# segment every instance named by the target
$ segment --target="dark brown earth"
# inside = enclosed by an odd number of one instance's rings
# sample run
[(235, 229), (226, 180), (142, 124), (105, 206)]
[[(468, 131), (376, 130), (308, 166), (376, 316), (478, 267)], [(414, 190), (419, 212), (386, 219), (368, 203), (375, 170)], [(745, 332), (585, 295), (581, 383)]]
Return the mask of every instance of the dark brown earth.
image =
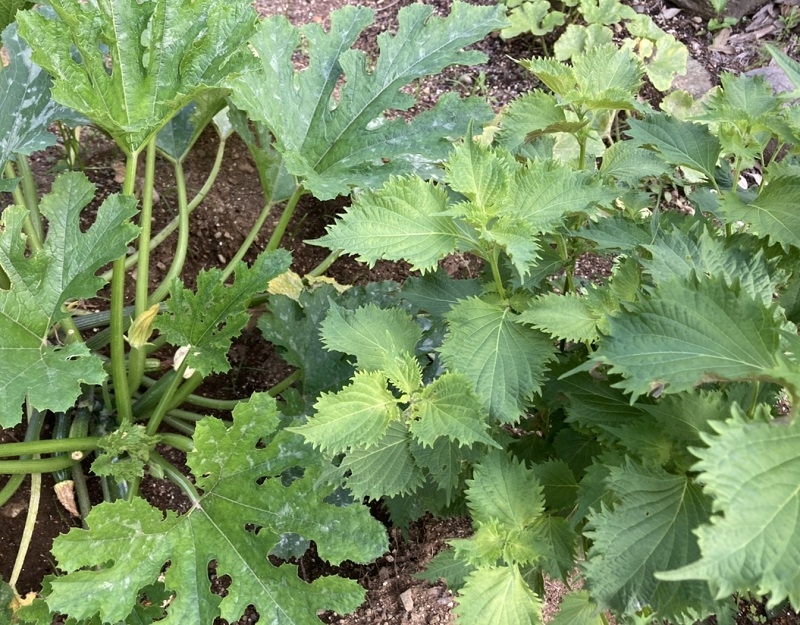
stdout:
[[(322, 622), (341, 625), (430, 624), (455, 622), (451, 612), (455, 600), (448, 589), (412, 578), (445, 544), (446, 539), (469, 534), (468, 519), (435, 519), (426, 517), (414, 524), (405, 540), (397, 529), (390, 529), (391, 551), (372, 565), (344, 568), (341, 573), (358, 580), (368, 591), (366, 602), (353, 616), (321, 615)], [(687, 14), (660, 0), (632, 0), (633, 7), (654, 17), (657, 23), (686, 44), (694, 61), (690, 83), (714, 85), (722, 71), (743, 72), (767, 64), (760, 44), (768, 40), (792, 54), (797, 50), (800, 28), (792, 27), (791, 10), (796, 10), (797, 0), (769, 2), (758, 13), (733, 28), (709, 34), (705, 20)], [(210, 195), (192, 215), (190, 251), (183, 278), (190, 286), (199, 270), (223, 264), (233, 256), (262, 207), (263, 199), (258, 177), (245, 145), (233, 136), (226, 147), (226, 158)], [(532, 37), (522, 36), (507, 42), (493, 35), (476, 47), (488, 53), (490, 61), (478, 67), (448, 69), (440, 78), (426, 82), (420, 90), (423, 108), (435, 100), (440, 92), (451, 89), (485, 96), (498, 110), (517, 95), (535, 86), (534, 80), (514, 60), (541, 53)], [(292, 371), (277, 357), (255, 328), (250, 328), (237, 340), (231, 353), (232, 375), (209, 378), (197, 393), (220, 398), (248, 397), (253, 391), (265, 391)], [(396, 12), (411, 0), (259, 0), (255, 4), (264, 15), (283, 13), (295, 24), (313, 21), (325, 24), (330, 11), (346, 4), (363, 4), (376, 9), (376, 23), (357, 44), (374, 56), (376, 34), (396, 27)], [(56, 502), (50, 476), (44, 476), (44, 489), (33, 541), (17, 588), (21, 593), (38, 589), (43, 576), (56, 571), (49, 550), (53, 537), (80, 524)], [(327, 250), (306, 245), (302, 241), (321, 236), (345, 201), (321, 203), (307, 196), (301, 203), (283, 241), (293, 252), (295, 272), (305, 274), (324, 258)], [(124, 156), (99, 132), (87, 130), (82, 137), (82, 155), (86, 173), (98, 187), (98, 200), (120, 189), (118, 172)], [(27, 482), (0, 512), (0, 578), (9, 579), (26, 514), (29, 489)], [(382, 279), (402, 280), (409, 275), (407, 267), (382, 262), (370, 270), (348, 258), (338, 260), (327, 273), (343, 284), (355, 284)], [(218, 139), (209, 131), (200, 140), (185, 165), (190, 197), (202, 186), (214, 160)], [(167, 161), (159, 161), (156, 186), (160, 197), (154, 208), (155, 232), (176, 215), (177, 200), (172, 171)], [(739, 624), (799, 625), (800, 617), (787, 611), (769, 615), (756, 598), (740, 601)], [(172, 484), (147, 477), (141, 490), (151, 504), (180, 511), (187, 501)], [(32, 159), (41, 193), (47, 191), (62, 153), (57, 146)], [(169, 265), (175, 242), (174, 235), (153, 253), (153, 280), (156, 285)], [(324, 564), (307, 555), (300, 564), (301, 576), (310, 578), (326, 572)], [(278, 215), (269, 221), (245, 260), (251, 260), (264, 247)], [(468, 258), (453, 258), (447, 270), (470, 273), (476, 269)], [(0, 430), (0, 442), (22, 440), (23, 429)], [(556, 606), (563, 587), (550, 585), (550, 614)], [(587, 276), (603, 271), (602, 263), (585, 261)], [(447, 13), (449, 0), (434, 0), (438, 12)], [(181, 462), (180, 455), (173, 450), (163, 450), (170, 460)], [(98, 485), (89, 485), (95, 502), (102, 498)], [(257, 617), (250, 613), (239, 622), (254, 623)], [(492, 4), (492, 0), (471, 0), (473, 4)], [(651, 89), (648, 95), (655, 101), (659, 96)], [(101, 297), (94, 305), (105, 307)], [(7, 478), (0, 476), (0, 488)]]

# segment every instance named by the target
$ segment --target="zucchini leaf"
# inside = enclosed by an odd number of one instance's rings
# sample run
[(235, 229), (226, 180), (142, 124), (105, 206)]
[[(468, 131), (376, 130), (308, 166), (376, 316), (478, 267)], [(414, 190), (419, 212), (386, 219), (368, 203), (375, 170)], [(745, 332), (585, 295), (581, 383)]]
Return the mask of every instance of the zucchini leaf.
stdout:
[(113, 195), (102, 202), (93, 225), (85, 233), (80, 230), (80, 214), (93, 198), (95, 188), (82, 173), (67, 173), (55, 180), (51, 193), (41, 198), (40, 211), (48, 221), (48, 233), (41, 250), (28, 254), (22, 228), (28, 212), (23, 206), (12, 206), (4, 209), (0, 223), (0, 265), (11, 280), (11, 288), (0, 292), (0, 427), (11, 427), (19, 423), (21, 416), (20, 406), (26, 396), (33, 407), (40, 410), (64, 411), (71, 407), (81, 391), (81, 384), (100, 384), (106, 377), (101, 358), (91, 354), (82, 342), (54, 346), (47, 338), (53, 324), (69, 315), (62, 309), (66, 301), (94, 297), (105, 282), (94, 273), (103, 265), (125, 254), (128, 242), (136, 236), (139, 229), (127, 221), (136, 213), (136, 199)]
[(33, 59), (54, 77), (53, 96), (57, 101), (79, 112), (109, 133), (126, 154), (139, 153), (150, 136), (197, 96), (209, 88), (220, 86), (223, 79), (243, 69), (250, 56), (245, 44), (254, 29), (256, 13), (247, 0), (175, 2), (168, 0), (98, 0), (89, 4), (77, 0), (52, 0), (51, 4), (60, 19), (51, 19), (32, 11), (19, 14), (20, 33), (33, 48)]
[[(314, 23), (297, 29), (281, 16), (266, 18), (251, 42), (258, 57), (250, 71), (230, 81), (233, 102), (254, 121), (264, 123), (274, 135), (277, 149), (283, 153), (288, 171), (302, 178), (304, 186), (321, 200), (350, 193), (351, 187), (377, 188), (393, 174), (416, 172), (429, 176), (434, 173), (432, 163), (445, 158), (450, 148), (449, 138), (463, 136), (471, 120), (486, 122), (493, 116), (487, 104), (476, 98), (461, 100), (453, 94), (443, 97), (435, 108), (419, 115), (411, 122), (384, 117), (386, 111), (405, 111), (415, 104), (415, 98), (399, 89), (416, 80), (437, 73), (449, 65), (470, 65), (486, 59), (481, 52), (460, 50), (506, 24), (501, 6), (479, 7), (456, 1), (448, 18), (432, 17), (433, 7), (415, 3), (400, 10), (398, 33), (379, 35), (380, 55), (372, 68), (362, 51), (350, 49), (358, 36), (372, 21), (373, 12), (365, 7), (345, 7), (332, 13), (329, 32)], [(308, 67), (296, 72), (293, 56), (303, 37), (308, 47)]]
[[(233, 424), (228, 430), (220, 420), (210, 418), (199, 422), (195, 435), (195, 449), (186, 459), (202, 495), (186, 514), (163, 513), (140, 499), (100, 504), (87, 516), (87, 529), (75, 529), (55, 540), (53, 552), (65, 575), (53, 579), (48, 604), (51, 609), (80, 619), (99, 614), (103, 622), (116, 623), (126, 618), (134, 608), (141, 590), (158, 579), (167, 564), (163, 584), (174, 594), (163, 623), (212, 623), (218, 615), (230, 622), (238, 621), (249, 604), (276, 625), (318, 625), (317, 611), (329, 609), (344, 613), (354, 610), (363, 600), (364, 591), (352, 580), (329, 576), (308, 583), (299, 578), (295, 565), (285, 563), (276, 568), (266, 557), (285, 534), (292, 532), (315, 542), (321, 558), (336, 564), (346, 559), (364, 563), (378, 557), (386, 548), (385, 530), (362, 505), (339, 507), (323, 501), (333, 490), (317, 483), (322, 463), (297, 436), (278, 429), (280, 417), (273, 399), (259, 393), (233, 411)], [(231, 583), (225, 598), (212, 594), (208, 568), (214, 562), (217, 576), (230, 576)], [(295, 477), (298, 465), (304, 469), (301, 477)]]

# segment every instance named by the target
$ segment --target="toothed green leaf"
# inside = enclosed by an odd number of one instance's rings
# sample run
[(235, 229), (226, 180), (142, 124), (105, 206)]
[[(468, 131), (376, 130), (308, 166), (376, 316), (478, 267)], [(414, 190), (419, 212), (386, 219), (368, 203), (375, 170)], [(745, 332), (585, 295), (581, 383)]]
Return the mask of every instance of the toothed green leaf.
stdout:
[(425, 446), (432, 447), (437, 438), (444, 437), (461, 445), (471, 446), (478, 441), (492, 447), (500, 447), (486, 432), (488, 425), (486, 421), (487, 415), (480, 400), (474, 393), (472, 383), (462, 375), (450, 373), (438, 378), (432, 383), (424, 388), (418, 399), (414, 402), (412, 413), (416, 419), (410, 423), (410, 431), (419, 442)]
[[(197, 425), (194, 450), (186, 459), (203, 494), (185, 514), (163, 513), (140, 499), (95, 505), (87, 520), (88, 529), (75, 529), (57, 539), (52, 550), (65, 575), (53, 579), (48, 607), (81, 620), (98, 613), (104, 622), (116, 623), (128, 617), (142, 589), (157, 580), (165, 567), (164, 585), (175, 594), (166, 609), (168, 615), (161, 623), (211, 623), (218, 615), (230, 622), (237, 621), (249, 605), (279, 625), (311, 625), (318, 622), (317, 611), (328, 609), (343, 613), (356, 609), (365, 593), (354, 581), (330, 576), (309, 583), (299, 578), (294, 564), (273, 565), (266, 556), (284, 534), (294, 532), (316, 543), (320, 557), (333, 563), (349, 560), (367, 563), (386, 549), (385, 530), (362, 505), (340, 507), (324, 502), (333, 489), (318, 485), (320, 459), (293, 434), (275, 430), (280, 419), (273, 400), (265, 395), (255, 395), (249, 402), (238, 405), (233, 414), (233, 425), (228, 429), (220, 420), (208, 418)], [(230, 577), (230, 586), (224, 598), (212, 593), (207, 566), (215, 561), (217, 575)], [(287, 482), (279, 477), (299, 466), (305, 468), (302, 476)]]
[(508, 15), (511, 25), (501, 30), (501, 37), (506, 40), (524, 33), (530, 33), (538, 37), (545, 35), (553, 31), (556, 27), (564, 24), (565, 18), (565, 13), (553, 9), (551, 4), (546, 0), (528, 0), (513, 8)]
[(797, 476), (800, 471), (800, 426), (796, 420), (789, 425), (736, 421), (711, 423), (716, 433), (701, 435), (707, 447), (692, 450), (700, 459), (693, 469), (700, 472), (699, 479), (714, 499), (714, 510), (721, 514), (711, 517), (709, 524), (702, 525), (697, 531), (701, 555), (699, 559), (673, 571), (663, 566), (657, 578), (665, 580), (699, 580), (710, 585), (717, 598), (721, 599), (737, 591), (768, 595), (768, 605), (773, 606), (788, 598), (795, 609), (800, 608), (800, 572), (796, 564), (800, 555), (800, 499)]
[(326, 235), (311, 242), (333, 250), (341, 249), (346, 253), (356, 255), (359, 261), (372, 265), (378, 260), (383, 259), (396, 261), (405, 260), (411, 263), (414, 269), (425, 273), (435, 269), (439, 260), (456, 249), (461, 233), (453, 219), (440, 214), (447, 209), (447, 194), (443, 188), (416, 177), (392, 179), (377, 192), (367, 192), (356, 197), (355, 201), (333, 225), (328, 227)]
[(659, 468), (649, 468), (627, 461), (623, 467), (612, 467), (606, 485), (614, 493), (615, 503), (611, 509), (605, 506), (589, 515), (589, 531), (586, 535), (593, 541), (584, 570), (588, 588), (601, 607), (622, 611), (639, 610), (649, 606), (660, 618), (674, 619), (698, 604), (713, 609), (713, 602), (706, 584), (697, 582), (669, 583), (656, 579), (654, 573), (693, 561), (700, 553), (692, 530), (709, 518), (710, 501), (697, 486), (681, 475), (672, 475)]
[(125, 254), (128, 242), (136, 236), (138, 229), (127, 221), (136, 213), (135, 199), (112, 195), (102, 203), (92, 226), (84, 233), (80, 226), (81, 213), (93, 198), (95, 188), (82, 173), (70, 173), (57, 177), (50, 192), (41, 199), (40, 212), (48, 221), (48, 233), (41, 250), (28, 253), (22, 227), (28, 213), (27, 209), (15, 206), (4, 208), (0, 225), (0, 265), (10, 280), (12, 288), (0, 291), (0, 426), (9, 428), (20, 422), (22, 415), (20, 407), (26, 397), (31, 406), (40, 410), (66, 411), (81, 393), (81, 384), (101, 384), (106, 376), (101, 358), (91, 354), (81, 341), (62, 346), (50, 344), (48, 337), (51, 326), (68, 316), (62, 308), (68, 301), (94, 297), (105, 282), (94, 274), (100, 267)]
[(382, 440), (391, 422), (400, 418), (400, 412), (397, 401), (387, 388), (386, 378), (381, 372), (371, 373), (358, 372), (350, 383), (337, 393), (323, 393), (315, 405), (316, 414), (304, 425), (291, 428), (289, 430), (302, 435), (306, 441), (326, 454), (334, 455), (355, 447), (367, 447)]
[(573, 293), (564, 295), (548, 294), (541, 296), (532, 302), (531, 307), (520, 315), (519, 321), (530, 325), (549, 334), (554, 338), (562, 339), (579, 342), (586, 341), (595, 341), (598, 337), (598, 325), (602, 317), (591, 305), (586, 298)]
[(473, 297), (458, 302), (446, 316), (449, 326), (448, 334), (440, 350), (443, 359), (448, 368), (465, 375), (475, 386), (477, 392), (493, 417), (503, 422), (514, 422), (522, 412), (524, 400), (532, 395), (541, 385), (547, 363), (553, 358), (554, 349), (550, 340), (543, 334), (518, 323), (518, 316), (506, 307)]
[(490, 622), (505, 625), (541, 625), (541, 601), (525, 582), (517, 566), (478, 568), (467, 576), (465, 586), (459, 591), (458, 604), (454, 611), (457, 615), (459, 625), (485, 625)]
[(562, 597), (558, 612), (554, 616), (550, 625), (604, 625), (606, 621), (599, 609), (592, 599), (588, 591), (581, 590), (569, 592)]

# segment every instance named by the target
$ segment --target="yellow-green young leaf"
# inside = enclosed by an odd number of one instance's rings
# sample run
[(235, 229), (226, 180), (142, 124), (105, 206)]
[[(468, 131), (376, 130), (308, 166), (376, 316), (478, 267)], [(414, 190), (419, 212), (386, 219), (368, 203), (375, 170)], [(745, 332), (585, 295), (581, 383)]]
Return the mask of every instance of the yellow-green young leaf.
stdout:
[(707, 492), (714, 498), (714, 509), (721, 514), (711, 517), (711, 523), (701, 526), (697, 531), (701, 555), (700, 559), (676, 570), (659, 574), (657, 578), (667, 580), (699, 580), (710, 585), (717, 598), (727, 597), (735, 591), (752, 592), (768, 596), (768, 604), (773, 607), (788, 597), (795, 610), (800, 609), (800, 570), (797, 565), (800, 555), (800, 497), (797, 477), (800, 473), (800, 424), (778, 425), (738, 420), (711, 423), (716, 433), (701, 435), (706, 447), (692, 450), (701, 459), (694, 467)]
[(596, 204), (609, 204), (619, 195), (608, 186), (601, 186), (591, 175), (551, 161), (534, 161), (515, 175), (507, 199), (501, 208), (519, 220), (528, 223), (533, 230), (541, 232), (549, 232), (561, 225), (565, 217), (572, 213), (587, 211)]
[(115, 195), (106, 199), (99, 208), (93, 225), (83, 233), (80, 224), (81, 212), (93, 198), (95, 188), (82, 173), (69, 173), (58, 177), (53, 184), (52, 191), (41, 199), (40, 211), (48, 221), (48, 233), (41, 250), (28, 253), (22, 229), (29, 212), (23, 207), (13, 206), (4, 208), (0, 225), (0, 266), (11, 281), (11, 289), (0, 289), (0, 427), (12, 427), (21, 421), (20, 406), (26, 397), (31, 406), (40, 410), (64, 411), (71, 407), (81, 390), (81, 384), (100, 384), (106, 377), (101, 359), (91, 354), (82, 341), (61, 346), (50, 344), (47, 337), (52, 325), (67, 317), (62, 307), (67, 301), (94, 297), (105, 281), (94, 274), (99, 268), (125, 253), (128, 244), (139, 230), (128, 221), (136, 212), (134, 199)]
[(92, 472), (100, 476), (112, 476), (119, 481), (140, 478), (144, 475), (144, 467), (148, 462), (150, 453), (154, 448), (159, 439), (155, 436), (148, 436), (144, 426), (135, 424), (122, 424), (120, 428), (102, 437), (99, 442), (99, 446), (102, 451), (92, 463)]
[[(95, 506), (87, 519), (88, 529), (74, 529), (54, 542), (53, 552), (64, 575), (54, 578), (47, 601), (50, 608), (79, 620), (98, 614), (103, 622), (117, 623), (127, 618), (143, 589), (163, 576), (164, 586), (173, 594), (164, 624), (211, 624), (218, 616), (235, 623), (250, 605), (279, 625), (313, 625), (319, 623), (317, 611), (330, 609), (344, 614), (358, 607), (365, 593), (354, 581), (328, 576), (309, 583), (300, 579), (293, 564), (272, 565), (267, 556), (284, 535), (292, 532), (316, 543), (321, 558), (336, 564), (346, 559), (367, 563), (386, 549), (386, 532), (361, 504), (341, 507), (325, 501), (334, 489), (320, 484), (321, 460), (298, 436), (276, 430), (280, 418), (273, 400), (263, 393), (236, 407), (231, 428), (218, 419), (205, 419), (196, 426), (195, 449), (186, 460), (203, 495), (184, 515), (160, 511), (139, 498)], [(215, 561), (217, 575), (230, 577), (230, 586), (224, 598), (212, 593), (207, 567)], [(281, 480), (282, 474), (292, 474), (293, 480)]]
[(771, 243), (779, 243), (786, 249), (790, 246), (800, 249), (800, 218), (796, 209), (797, 205), (800, 200), (800, 177), (780, 177), (760, 187), (757, 197), (747, 204), (734, 192), (726, 193), (722, 199), (721, 207), (728, 222), (743, 221), (750, 224), (752, 230), (758, 237), (767, 237)]
[(640, 610), (648, 606), (661, 618), (677, 619), (689, 609), (701, 607), (713, 610), (714, 603), (706, 584), (697, 582), (668, 583), (655, 578), (654, 574), (695, 560), (700, 553), (693, 530), (709, 518), (711, 500), (685, 476), (670, 474), (659, 468), (641, 466), (629, 460), (621, 467), (611, 467), (606, 487), (613, 492), (616, 503), (611, 509), (603, 505), (600, 510), (590, 513), (587, 535), (593, 542), (584, 568), (587, 587), (601, 607), (623, 612), (633, 609)]
[(513, 8), (508, 15), (510, 24), (507, 28), (502, 29), (500, 34), (503, 39), (509, 39), (528, 32), (539, 37), (543, 36), (553, 31), (556, 27), (564, 24), (565, 18), (565, 13), (553, 9), (551, 4), (546, 0), (527, 0), (518, 6)]
[(606, 621), (595, 602), (593, 601), (589, 592), (582, 590), (569, 592), (562, 597), (558, 612), (554, 616), (550, 623), (553, 625), (605, 625)]
[(709, 381), (761, 379), (769, 375), (782, 376), (779, 343), (780, 322), (775, 320), (773, 310), (754, 300), (738, 285), (728, 286), (722, 278), (714, 277), (700, 280), (693, 278), (687, 282), (673, 281), (657, 289), (652, 295), (614, 317), (608, 318), (609, 335), (603, 339), (593, 361), (611, 365), (611, 372), (623, 375), (625, 379), (614, 385), (636, 397), (653, 392), (678, 393)]
[(33, 59), (54, 77), (53, 96), (57, 101), (77, 111), (108, 132), (127, 154), (139, 152), (149, 137), (183, 107), (208, 88), (220, 86), (224, 78), (243, 69), (251, 56), (244, 43), (254, 30), (256, 13), (247, 0), (176, 2), (169, 0), (99, 0), (95, 3), (85, 3), (78, 0), (52, 0), (51, 5), (60, 19), (48, 19), (40, 13), (32, 11), (19, 14), (20, 33), (33, 48)]
[(556, 94), (563, 97), (576, 89), (577, 83), (571, 68), (569, 66), (549, 57), (535, 57), (528, 61), (520, 61), (520, 64), (536, 75), (548, 88)]
[(247, 309), (250, 300), (256, 293), (265, 292), (268, 282), (286, 271), (291, 261), (289, 253), (284, 250), (260, 253), (250, 268), (240, 261), (235, 269), (233, 284), (228, 286), (222, 282), (220, 269), (201, 271), (197, 277), (197, 290), (193, 292), (183, 287), (182, 283), (177, 277), (170, 288), (170, 297), (166, 303), (166, 312), (155, 319), (154, 326), (161, 331), (169, 343), (176, 346), (189, 346), (185, 359), (188, 367), (197, 370), (203, 377), (212, 372), (226, 372), (230, 367), (227, 356), (233, 338), (237, 337), (250, 319)]
[(645, 71), (653, 86), (660, 91), (666, 91), (670, 89), (674, 80), (677, 75), (685, 75), (687, 70), (688, 50), (684, 44), (671, 35), (665, 33), (655, 41), (656, 51), (653, 56), (645, 61)]
[(611, 43), (596, 46), (573, 59), (573, 71), (580, 95), (579, 100), (594, 109), (610, 108), (615, 109), (630, 109), (636, 106), (635, 96), (638, 93), (644, 71), (639, 61), (629, 50), (617, 48), (615, 44)]
[(334, 455), (356, 447), (368, 447), (382, 440), (391, 422), (400, 419), (400, 412), (397, 401), (387, 388), (386, 376), (379, 372), (368, 373), (358, 372), (348, 386), (335, 393), (323, 393), (315, 405), (316, 414), (308, 420), (306, 424), (288, 429), (302, 435), (306, 441), (327, 455)]
[(465, 586), (460, 591), (457, 599), (458, 605), (454, 610), (459, 625), (485, 625), (489, 623), (501, 625), (541, 625), (541, 601), (525, 582), (518, 567), (514, 566), (480, 568), (467, 575)]
[(623, 19), (630, 19), (636, 16), (636, 12), (631, 7), (624, 4), (618, 0), (580, 0), (579, 9), (586, 22), (590, 24), (599, 24), (608, 25), (620, 23)]
[(566, 61), (584, 53), (596, 46), (612, 43), (614, 34), (611, 29), (601, 24), (591, 24), (587, 25), (569, 24), (566, 29), (553, 46), (554, 57), (559, 61)]
[[(453, 190), (464, 195), (472, 202), (482, 209), (487, 216), (493, 216), (494, 210), (507, 193), (512, 172), (520, 167), (508, 152), (481, 146), (469, 136), (465, 141), (458, 145), (446, 163), (446, 181)], [(485, 225), (485, 221), (479, 225)]]
[(412, 408), (413, 421), (410, 426), (410, 431), (423, 446), (432, 447), (438, 438), (445, 437), (461, 445), (471, 446), (478, 441), (492, 447), (500, 447), (486, 432), (488, 425), (486, 421), (488, 416), (481, 401), (474, 393), (472, 383), (465, 377), (458, 374), (446, 373), (423, 389), (419, 397), (415, 399)]
[(446, 210), (448, 198), (445, 189), (416, 177), (404, 178), (393, 178), (377, 192), (367, 192), (356, 197), (355, 201), (333, 225), (326, 228), (328, 234), (311, 242), (333, 250), (341, 249), (346, 253), (356, 255), (359, 261), (372, 265), (378, 260), (383, 259), (396, 261), (405, 260), (411, 263), (414, 269), (424, 273), (435, 269), (439, 260), (455, 251), (461, 235), (458, 227), (452, 218), (441, 214)]
[(405, 354), (413, 354), (422, 335), (422, 330), (409, 315), (399, 308), (381, 309), (372, 304), (351, 311), (332, 303), (328, 314), (321, 326), (320, 334), (327, 349), (355, 355), (359, 369), (375, 371), (384, 369), (388, 359), (394, 359)]
[(389, 425), (383, 438), (367, 448), (354, 449), (346, 455), (341, 464), (342, 471), (351, 471), (350, 476), (344, 481), (355, 499), (360, 500), (366, 497), (372, 499), (403, 494), (411, 494), (422, 485), (424, 478), (422, 471), (415, 463), (409, 447), (410, 438), (405, 424), (393, 420)]
[(590, 304), (587, 299), (572, 293), (561, 295), (550, 293), (537, 298), (532, 302), (531, 307), (520, 315), (519, 321), (530, 325), (549, 334), (554, 338), (577, 342), (588, 341), (595, 341), (598, 337), (598, 324), (603, 317)]
[(515, 421), (523, 411), (524, 401), (539, 389), (544, 379), (546, 365), (554, 356), (554, 345), (544, 334), (518, 323), (518, 316), (506, 306), (471, 297), (458, 302), (446, 316), (449, 330), (440, 350), (443, 359), (448, 369), (463, 374), (474, 384), (476, 391), (492, 417), (506, 423)]
[[(349, 193), (352, 187), (377, 188), (392, 175), (415, 172), (428, 176), (436, 174), (435, 162), (446, 159), (453, 137), (464, 136), (471, 119), (479, 123), (492, 119), (491, 109), (479, 98), (460, 99), (454, 95), (444, 96), (435, 107), (407, 123), (402, 118), (386, 119), (386, 111), (405, 111), (415, 104), (415, 98), (400, 88), (424, 76), (436, 74), (449, 65), (469, 65), (486, 60), (482, 52), (461, 50), (507, 24), (501, 6), (481, 7), (455, 1), (447, 18), (432, 17), (433, 7), (415, 3), (399, 11), (397, 34), (384, 33), (377, 38), (381, 54), (372, 66), (362, 52), (350, 48), (361, 32), (372, 22), (373, 11), (365, 7), (348, 6), (332, 12), (329, 31), (314, 23), (297, 30), (283, 16), (266, 18), (250, 43), (259, 57), (251, 71), (231, 82), (233, 102), (255, 121), (264, 123), (275, 136), (277, 149), (283, 153), (288, 171), (303, 178), (303, 185), (321, 200)], [(307, 67), (296, 72), (294, 55), (301, 42), (301, 34), (308, 52)]]

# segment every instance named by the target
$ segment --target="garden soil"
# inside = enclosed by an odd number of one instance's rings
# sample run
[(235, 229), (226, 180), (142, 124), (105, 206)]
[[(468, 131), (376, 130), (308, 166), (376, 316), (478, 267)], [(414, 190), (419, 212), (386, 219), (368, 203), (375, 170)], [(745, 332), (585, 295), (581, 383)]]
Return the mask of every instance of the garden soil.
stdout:
[[(457, 601), (447, 587), (414, 578), (449, 539), (470, 535), (469, 520), (461, 518), (443, 520), (424, 517), (412, 525), (406, 536), (389, 526), (390, 550), (379, 561), (365, 566), (346, 565), (334, 570), (310, 553), (299, 562), (298, 573), (308, 581), (322, 574), (338, 573), (357, 580), (368, 590), (365, 603), (352, 615), (321, 614), (321, 622), (339, 625), (412, 625), (456, 623), (452, 610)], [(800, 29), (780, 17), (789, 15), (795, 0), (770, 2), (734, 28), (708, 33), (705, 21), (659, 0), (632, 0), (635, 10), (646, 13), (687, 45), (692, 58), (690, 74), (681, 84), (696, 95), (718, 83), (721, 71), (744, 72), (767, 64), (760, 45), (768, 41), (795, 55)], [(191, 240), (183, 278), (190, 287), (199, 270), (224, 265), (235, 253), (264, 204), (257, 173), (244, 144), (234, 136), (228, 142), (221, 171), (208, 196), (191, 217)], [(540, 43), (525, 35), (506, 42), (494, 34), (476, 47), (489, 55), (487, 64), (469, 68), (451, 68), (419, 87), (420, 109), (430, 106), (443, 91), (452, 90), (487, 97), (496, 110), (537, 84), (515, 61), (541, 53)], [(291, 372), (252, 325), (237, 339), (231, 354), (232, 374), (208, 379), (198, 393), (225, 399), (247, 396), (256, 391), (264, 391)], [(375, 38), (380, 31), (396, 29), (398, 10), (413, 0), (256, 0), (256, 6), (263, 15), (282, 14), (295, 24), (316, 22), (326, 26), (329, 12), (346, 4), (363, 4), (376, 9), (376, 24), (364, 33), (357, 45), (373, 57), (378, 53)], [(38, 590), (43, 577), (56, 571), (49, 549), (53, 538), (79, 524), (54, 498), (51, 476), (44, 476), (45, 484), (34, 539), (17, 587), (22, 592)], [(302, 200), (283, 241), (293, 253), (293, 270), (302, 275), (316, 266), (327, 254), (327, 250), (302, 243), (322, 235), (347, 200), (321, 203), (308, 196)], [(85, 172), (98, 188), (97, 203), (120, 188), (124, 157), (101, 133), (87, 128), (82, 135), (82, 156)], [(0, 577), (8, 580), (26, 517), (29, 488), (28, 482), (0, 512)], [(407, 265), (380, 263), (371, 269), (343, 257), (327, 273), (344, 285), (387, 279), (402, 281), (410, 274)], [(185, 166), (190, 197), (201, 188), (213, 163), (218, 144), (214, 131), (207, 131), (199, 140)], [(177, 197), (171, 167), (165, 160), (157, 162), (157, 201), (154, 208), (155, 232), (176, 216)], [(800, 617), (788, 611), (768, 614), (757, 597), (739, 600), (739, 624), (766, 623), (773, 625), (800, 625)], [(168, 482), (147, 477), (141, 493), (154, 505), (182, 512), (188, 505), (183, 495)], [(63, 153), (56, 146), (32, 159), (41, 193), (47, 192)], [(153, 281), (156, 285), (170, 264), (174, 235), (153, 252)], [(479, 268), (473, 258), (455, 257), (446, 260), (446, 270), (461, 277), (474, 274)], [(609, 270), (605, 259), (584, 258), (581, 267), (590, 279)], [(546, 617), (555, 611), (565, 586), (549, 582)], [(263, 249), (278, 215), (265, 226), (245, 260), (251, 260)], [(22, 440), (23, 429), (0, 430), (0, 442)], [(447, 14), (450, 0), (433, 0), (437, 13)], [(183, 463), (179, 452), (163, 448), (170, 461)], [(103, 297), (85, 305), (92, 310), (106, 307)], [(645, 94), (655, 105), (661, 96), (653, 89), (645, 89)], [(239, 623), (256, 623), (258, 616), (250, 610)], [(92, 498), (102, 500), (99, 486), (90, 482)], [(225, 580), (215, 580), (215, 587), (224, 592)], [(164, 355), (164, 368), (171, 366), (169, 353)], [(471, 0), (473, 4), (492, 4), (491, 0)], [(373, 512), (383, 520), (379, 505)]]

